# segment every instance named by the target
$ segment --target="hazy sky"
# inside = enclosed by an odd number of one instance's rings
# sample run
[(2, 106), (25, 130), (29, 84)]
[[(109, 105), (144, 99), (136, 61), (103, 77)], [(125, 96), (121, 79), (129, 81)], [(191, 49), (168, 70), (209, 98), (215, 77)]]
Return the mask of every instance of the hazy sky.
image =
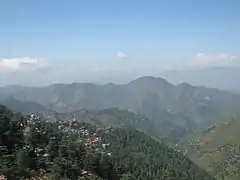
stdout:
[(240, 0), (114, 0), (0, 0), (0, 74), (0, 85), (11, 84), (25, 84), (38, 85), (61, 81), (67, 82), (78, 81), (99, 81), (105, 78), (118, 76), (147, 75), (166, 69), (179, 69), (226, 65), (239, 66), (240, 30)]

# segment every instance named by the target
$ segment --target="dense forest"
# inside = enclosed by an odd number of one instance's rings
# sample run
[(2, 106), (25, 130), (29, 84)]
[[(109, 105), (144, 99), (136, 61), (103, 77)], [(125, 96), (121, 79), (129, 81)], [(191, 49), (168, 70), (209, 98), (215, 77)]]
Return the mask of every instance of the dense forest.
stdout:
[(71, 120), (66, 121), (50, 122), (44, 120), (33, 114), (29, 114), (26, 118), (17, 113), (13, 113), (4, 106), (0, 106), (0, 173), (10, 180), (38, 178), (39, 179), (72, 179), (92, 179), (132, 180), (173, 179), (192, 179), (196, 180), (213, 179), (210, 175), (203, 170), (199, 168), (179, 152), (167, 146), (152, 139), (143, 133), (133, 130), (124, 130), (110, 127), (104, 128), (97, 127), (89, 124), (76, 122)]

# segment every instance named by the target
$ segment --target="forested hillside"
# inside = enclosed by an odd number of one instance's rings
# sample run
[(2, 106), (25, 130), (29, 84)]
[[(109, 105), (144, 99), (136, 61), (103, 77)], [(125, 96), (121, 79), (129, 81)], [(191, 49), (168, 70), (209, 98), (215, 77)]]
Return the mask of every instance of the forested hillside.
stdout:
[(41, 116), (47, 119), (52, 121), (65, 120), (72, 120), (74, 119), (79, 122), (84, 122), (103, 127), (111, 126), (126, 129), (136, 129), (140, 131), (144, 132), (153, 137), (159, 140), (165, 140), (165, 142), (178, 142), (181, 138), (181, 133), (186, 132), (183, 128), (176, 127), (172, 126), (170, 131), (164, 126), (160, 126), (156, 122), (137, 113), (132, 112), (128, 110), (122, 110), (115, 108), (99, 110), (91, 110), (83, 109), (67, 113), (56, 113), (58, 112), (50, 113), (37, 113)]
[(126, 130), (108, 127), (108, 128), (97, 127), (89, 124), (72, 121), (67, 121), (49, 122), (44, 120), (33, 114), (29, 114), (28, 116), (23, 118), (20, 114), (13, 113), (3, 106), (0, 106), (0, 173), (9, 179), (21, 179), (35, 177), (43, 179), (72, 179), (88, 179), (92, 180), (96, 179), (129, 180), (148, 180), (157, 179), (196, 180), (213, 179), (209, 174), (199, 168), (179, 152), (167, 146), (152, 139), (143, 133), (133, 130)]
[[(188, 134), (193, 132), (201, 127), (204, 129), (207, 126), (218, 120), (222, 115), (231, 111), (236, 108), (240, 108), (240, 95), (232, 94), (228, 92), (212, 89), (200, 87), (195, 87), (185, 83), (176, 86), (171, 84), (162, 78), (146, 77), (141, 77), (127, 84), (121, 85), (110, 84), (102, 85), (97, 85), (89, 83), (57, 84), (45, 87), (37, 88), (23, 87), (12, 90), (8, 88), (9, 92), (8, 94), (5, 88), (0, 88), (0, 95), (2, 102), (10, 107), (13, 103), (16, 110), (16, 105), (9, 100), (25, 103), (29, 103), (29, 107), (33, 103), (37, 103), (32, 107), (39, 107), (40, 111), (44, 108), (48, 110), (60, 112), (69, 112), (76, 111), (80, 109), (101, 109), (116, 108), (130, 110), (141, 114), (150, 119), (153, 124), (153, 126), (159, 129), (159, 133), (169, 138), (172, 142), (177, 143)], [(26, 105), (20, 106), (21, 107), (25, 107)]]
[(240, 115), (238, 111), (235, 114), (225, 118), (224, 122), (218, 123), (210, 127), (203, 133), (201, 137), (193, 141), (189, 141), (189, 155), (193, 161), (197, 163), (200, 166), (204, 168), (217, 177), (217, 179), (232, 180), (236, 180), (240, 179), (240, 140), (239, 142), (240, 132), (239, 130), (240, 126)]

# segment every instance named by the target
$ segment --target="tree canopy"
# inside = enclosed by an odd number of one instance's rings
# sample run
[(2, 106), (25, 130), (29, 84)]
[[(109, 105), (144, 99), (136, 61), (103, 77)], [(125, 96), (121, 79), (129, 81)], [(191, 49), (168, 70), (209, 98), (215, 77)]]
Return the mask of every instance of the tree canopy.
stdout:
[(55, 180), (66, 179), (76, 180), (81, 179), (98, 180), (96, 179), (123, 180), (128, 180), (135, 179), (144, 180), (161, 179), (170, 180), (174, 179), (179, 180), (183, 179), (206, 180), (213, 179), (209, 174), (199, 168), (186, 157), (180, 153), (164, 144), (156, 141), (143, 133), (133, 130), (126, 130), (108, 127), (102, 128), (85, 123), (81, 123), (69, 120), (68, 121), (50, 122), (44, 120), (31, 113), (23, 118), (21, 115), (13, 113), (3, 106), (0, 106), (0, 174), (4, 175), (10, 180), (21, 179), (35, 177)]

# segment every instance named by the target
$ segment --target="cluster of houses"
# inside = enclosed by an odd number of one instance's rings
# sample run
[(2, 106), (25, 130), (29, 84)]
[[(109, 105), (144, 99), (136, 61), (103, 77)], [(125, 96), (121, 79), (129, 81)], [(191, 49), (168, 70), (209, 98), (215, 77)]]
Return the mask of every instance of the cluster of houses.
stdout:
[[(112, 155), (108, 148), (110, 145), (110, 143), (106, 143), (101, 137), (101, 134), (106, 134), (113, 130), (110, 126), (105, 128), (101, 127), (89, 126), (81, 124), (75, 121), (75, 117), (74, 119), (68, 119), (56, 121), (59, 130), (61, 130), (64, 134), (68, 135), (71, 134), (75, 134), (78, 138), (79, 136), (78, 141), (84, 143), (86, 146), (91, 147), (97, 151), (101, 151), (100, 152), (110, 156)], [(32, 125), (36, 124), (38, 121), (42, 121), (42, 119), (38, 116), (37, 115), (32, 113), (33, 114), (29, 114), (22, 125), (26, 128), (25, 129), (24, 132), (26, 136)], [(37, 156), (45, 157), (49, 156), (44, 148), (37, 148), (34, 150)], [(34, 125), (35, 130), (39, 133), (39, 129), (35, 126)], [(26, 146), (25, 149), (29, 148), (30, 147)], [(87, 172), (83, 172), (83, 174), (85, 173)]]
[[(113, 130), (111, 127), (106, 127), (108, 128), (90, 126), (85, 124), (81, 124), (75, 121), (75, 117), (74, 119), (67, 119), (60, 121), (56, 121), (58, 129), (62, 131), (65, 135), (71, 134), (75, 134), (78, 138), (79, 136), (78, 141), (84, 143), (86, 146), (91, 147), (95, 150), (110, 156), (112, 156), (112, 152), (109, 149), (110, 143), (106, 143), (106, 140), (105, 140), (101, 138), (101, 134), (105, 134), (108, 133)], [(24, 127), (24, 134), (26, 137), (31, 129), (31, 128), (35, 128), (35, 131), (38, 132), (44, 133), (46, 132), (41, 132), (41, 129), (36, 126), (37, 123), (41, 121), (45, 121), (36, 114), (32, 113), (27, 115), (23, 122), (21, 122), (20, 126)], [(46, 147), (42, 147), (42, 148), (39, 147), (34, 149), (35, 154), (39, 157), (43, 158), (47, 158), (49, 155), (47, 152)], [(83, 170), (78, 173), (83, 176), (89, 175), (91, 174), (87, 171)], [(5, 180), (6, 178), (2, 175), (0, 173), (0, 180)], [(24, 149), (28, 149), (31, 147), (27, 145), (26, 145), (22, 148)], [(39, 179), (45, 179), (40, 177), (39, 177)]]
[[(84, 143), (86, 146), (91, 147), (95, 150), (110, 156), (112, 155), (108, 148), (110, 145), (110, 143), (106, 143), (101, 137), (102, 132), (103, 133), (108, 133), (112, 130), (114, 130), (110, 127), (104, 128), (100, 127), (88, 126), (81, 124), (75, 121), (75, 117), (74, 119), (68, 119), (56, 121), (58, 129), (62, 131), (65, 135), (75, 134), (78, 138), (79, 136), (78, 141)], [(25, 126), (24, 133), (26, 136), (31, 128), (34, 127), (37, 132), (41, 131), (35, 126), (31, 126), (43, 120), (37, 115), (32, 113), (27, 116), (27, 117), (21, 126)], [(41, 148), (35, 148), (34, 153), (39, 157), (46, 158), (50, 155), (46, 152), (45, 146)], [(80, 175), (89, 175), (89, 172), (83, 170), (83, 171), (80, 172)], [(24, 149), (26, 149), (30, 148), (29, 146), (25, 146)]]
[(58, 128), (63, 132), (68, 134), (72, 133), (76, 134), (79, 138), (79, 141), (84, 143), (86, 146), (90, 147), (94, 147), (94, 149), (111, 156), (112, 153), (107, 151), (108, 150), (108, 146), (110, 146), (110, 143), (105, 143), (102, 141), (101, 134), (104, 133), (106, 134), (113, 130), (111, 127), (105, 127), (107, 128), (100, 127), (90, 128), (90, 129), (85, 126), (82, 126), (74, 120), (69, 119), (65, 119), (57, 122), (58, 124)]

